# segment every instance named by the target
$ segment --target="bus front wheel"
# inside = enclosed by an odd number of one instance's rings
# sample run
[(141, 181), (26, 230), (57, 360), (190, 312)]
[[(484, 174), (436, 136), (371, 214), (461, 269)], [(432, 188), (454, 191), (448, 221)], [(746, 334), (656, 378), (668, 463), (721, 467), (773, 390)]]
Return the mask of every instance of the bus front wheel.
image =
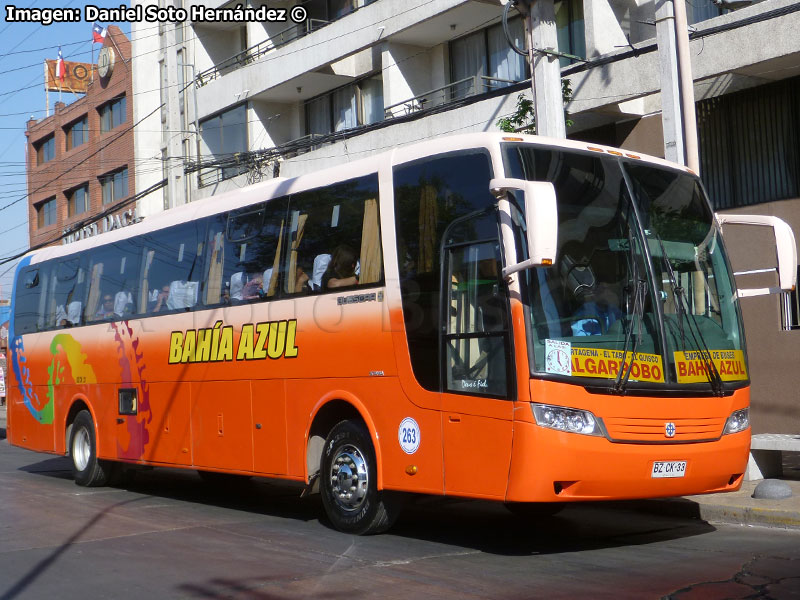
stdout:
[(346, 420), (337, 424), (328, 435), (322, 455), (321, 468), (321, 493), (324, 509), (333, 526), (340, 531), (358, 535), (379, 533), (388, 529), (397, 517), (399, 504), (391, 493), (377, 491), (377, 466), (374, 449), (368, 432), (361, 423)]
[(72, 425), (69, 447), (72, 461), (72, 472), (76, 484), (87, 487), (104, 486), (109, 480), (112, 468), (112, 463), (98, 459), (94, 424), (90, 413), (83, 409), (77, 415)]

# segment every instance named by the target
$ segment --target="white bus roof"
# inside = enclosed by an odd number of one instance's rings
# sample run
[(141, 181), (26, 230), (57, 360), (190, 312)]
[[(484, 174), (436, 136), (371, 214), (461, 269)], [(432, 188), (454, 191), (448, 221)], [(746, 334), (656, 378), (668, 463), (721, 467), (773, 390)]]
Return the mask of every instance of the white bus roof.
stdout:
[(692, 172), (686, 168), (660, 158), (591, 143), (531, 135), (495, 132), (448, 136), (393, 148), (370, 157), (291, 178), (277, 178), (206, 198), (150, 216), (141, 222), (133, 225), (64, 245), (50, 246), (33, 251), (29, 254), (32, 264), (108, 244), (197, 219), (244, 207), (259, 202), (378, 172), (380, 164), (400, 164), (431, 155), (480, 147), (496, 150), (502, 142), (521, 142), (543, 147), (592, 152), (636, 159), (666, 167)]

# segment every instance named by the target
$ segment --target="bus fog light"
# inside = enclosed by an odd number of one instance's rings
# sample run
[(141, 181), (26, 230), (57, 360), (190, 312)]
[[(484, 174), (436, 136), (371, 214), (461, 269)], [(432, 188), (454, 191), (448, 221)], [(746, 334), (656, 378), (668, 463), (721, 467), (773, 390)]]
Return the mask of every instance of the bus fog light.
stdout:
[(740, 432), (746, 430), (749, 426), (749, 408), (734, 411), (727, 420), (723, 433), (723, 435)]
[(602, 436), (598, 421), (591, 412), (581, 410), (541, 404), (531, 404), (536, 423), (540, 426), (566, 432)]

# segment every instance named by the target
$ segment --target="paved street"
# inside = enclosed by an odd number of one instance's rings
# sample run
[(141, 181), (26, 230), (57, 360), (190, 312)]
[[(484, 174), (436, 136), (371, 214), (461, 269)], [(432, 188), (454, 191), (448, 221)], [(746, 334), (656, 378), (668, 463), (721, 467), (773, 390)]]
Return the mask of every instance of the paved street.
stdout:
[(800, 531), (724, 525), (602, 505), (571, 507), (556, 517), (529, 525), (512, 516), (502, 506), (486, 503), (436, 499), (413, 503), (390, 533), (372, 537), (354, 537), (335, 532), (318, 519), (319, 502), (297, 500), (298, 488), (260, 480), (239, 486), (206, 485), (194, 472), (159, 470), (143, 472), (120, 487), (89, 489), (77, 487), (70, 478), (68, 459), (33, 453), (9, 446), (0, 428), (0, 598), (225, 598), (444, 598), (791, 598), (800, 596)]

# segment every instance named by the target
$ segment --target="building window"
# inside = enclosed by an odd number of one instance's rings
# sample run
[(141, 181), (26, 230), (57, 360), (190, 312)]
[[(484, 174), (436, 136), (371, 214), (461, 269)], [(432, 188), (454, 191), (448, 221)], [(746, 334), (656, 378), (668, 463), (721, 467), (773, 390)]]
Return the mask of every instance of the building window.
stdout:
[[(452, 99), (459, 99), (501, 88), (526, 79), (528, 75), (527, 61), (524, 56), (518, 54), (509, 46), (502, 28), (502, 24), (498, 24), (450, 42), (451, 77), (452, 85), (451, 93)], [(510, 36), (520, 50), (526, 47), (523, 20), (517, 18), (508, 21)]]
[(71, 217), (88, 211), (89, 207), (89, 188), (88, 183), (73, 190), (67, 194), (68, 198), (68, 215)]
[(101, 132), (106, 132), (111, 130), (126, 122), (126, 98), (122, 96), (100, 107), (98, 110), (100, 117), (100, 128)]
[(70, 150), (83, 144), (88, 142), (89, 138), (88, 119), (88, 115), (85, 115), (80, 119), (72, 123), (65, 128), (66, 140), (66, 149)]
[(687, 3), (687, 16), (688, 24), (692, 25), (699, 22), (705, 21), (730, 12), (730, 10), (714, 3), (712, 0), (694, 0), (691, 4)]
[(800, 163), (797, 150), (800, 146), (800, 130), (797, 126), (798, 100), (800, 93), (800, 76), (704, 100), (697, 103), (697, 114), (700, 166), (705, 186), (715, 210), (797, 198), (800, 194)]
[(306, 124), (306, 130), (308, 134), (324, 135), (336, 131), (340, 131), (381, 121), (384, 117), (383, 85), (381, 75), (375, 75), (337, 89), (324, 95), (310, 100), (305, 104)]
[(56, 198), (54, 197), (34, 205), (37, 213), (37, 223), (38, 229), (56, 224)]
[[(247, 122), (247, 104), (242, 104), (206, 120), (200, 122), (201, 137), (209, 152), (216, 160), (224, 162), (229, 161), (236, 162), (234, 154), (248, 151)], [(228, 166), (222, 164), (222, 179), (227, 179), (235, 176), (245, 171), (247, 166), (236, 164)]]
[[(561, 0), (555, 3), (558, 48), (559, 52), (565, 53), (585, 58), (586, 53), (585, 44), (585, 31), (583, 5), (582, 0)], [(576, 61), (575, 60), (564, 57), (559, 58), (561, 68)]]
[(110, 204), (128, 196), (128, 167), (100, 177), (100, 181), (102, 196), (102, 201), (104, 205)]
[(41, 141), (36, 143), (34, 146), (36, 150), (37, 161), (37, 165), (45, 164), (55, 158), (55, 138), (53, 134)]

